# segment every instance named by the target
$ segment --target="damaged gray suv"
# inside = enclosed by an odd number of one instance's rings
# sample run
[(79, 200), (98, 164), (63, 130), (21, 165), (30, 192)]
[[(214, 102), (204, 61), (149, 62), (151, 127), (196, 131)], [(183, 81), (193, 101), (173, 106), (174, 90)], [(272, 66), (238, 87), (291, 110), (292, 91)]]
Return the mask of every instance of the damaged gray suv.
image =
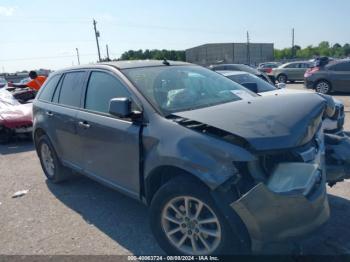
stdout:
[[(190, 255), (239, 253), (259, 250), (266, 243), (303, 235), (324, 223), (330, 217), (326, 190), (325, 141), (321, 126), (322, 120), (334, 111), (324, 98), (316, 94), (294, 94), (283, 96), (260, 97), (223, 76), (204, 68), (186, 63), (166, 61), (120, 61), (109, 63), (71, 68), (53, 73), (39, 93), (34, 104), (34, 141), (44, 172), (48, 179), (55, 183), (66, 179), (73, 171), (87, 176), (143, 202), (150, 207), (150, 220), (152, 231), (160, 246), (169, 254), (183, 254)], [(340, 148), (345, 141), (333, 137), (333, 142)], [(339, 169), (345, 172), (345, 162)], [(333, 171), (338, 174), (337, 166), (333, 166)]]

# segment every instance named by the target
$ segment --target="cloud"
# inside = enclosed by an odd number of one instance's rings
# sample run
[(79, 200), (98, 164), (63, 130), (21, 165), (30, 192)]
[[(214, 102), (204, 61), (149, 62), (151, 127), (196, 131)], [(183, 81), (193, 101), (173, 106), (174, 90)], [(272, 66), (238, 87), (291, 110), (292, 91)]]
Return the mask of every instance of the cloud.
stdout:
[(98, 14), (96, 17), (96, 19), (105, 21), (106, 22), (114, 22), (116, 19), (117, 18), (109, 13), (101, 13), (103, 14)]
[(5, 16), (9, 17), (13, 15), (16, 9), (16, 7), (6, 6), (0, 6), (0, 16)]

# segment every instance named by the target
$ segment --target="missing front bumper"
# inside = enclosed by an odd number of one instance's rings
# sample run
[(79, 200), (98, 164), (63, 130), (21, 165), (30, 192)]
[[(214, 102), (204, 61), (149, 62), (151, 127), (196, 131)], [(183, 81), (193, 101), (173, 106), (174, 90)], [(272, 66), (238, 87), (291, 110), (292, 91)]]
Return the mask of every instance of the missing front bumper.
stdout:
[(319, 169), (317, 165), (301, 163), (289, 163), (287, 164), (281, 164), (271, 176), (269, 180), (266, 184), (260, 183), (248, 192), (241, 198), (231, 204), (231, 206), (240, 217), (246, 226), (251, 239), (253, 251), (259, 251), (262, 247), (264, 243), (284, 240), (291, 237), (296, 237), (307, 233), (313, 230), (325, 222), (329, 216), (329, 208), (325, 185), (325, 176), (323, 171)]

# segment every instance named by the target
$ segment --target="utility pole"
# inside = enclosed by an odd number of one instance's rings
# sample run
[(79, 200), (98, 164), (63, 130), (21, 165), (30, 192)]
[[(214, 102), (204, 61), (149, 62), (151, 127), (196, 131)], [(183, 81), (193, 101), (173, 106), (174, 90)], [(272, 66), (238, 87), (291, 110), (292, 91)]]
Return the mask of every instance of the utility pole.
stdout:
[(106, 44), (106, 50), (107, 56), (107, 60), (110, 61), (109, 52), (108, 44)]
[(76, 48), (77, 57), (78, 63), (78, 65), (80, 65), (80, 61), (79, 50), (80, 49)]
[(101, 57), (99, 43), (98, 38), (100, 37), (100, 33), (97, 29), (96, 27), (97, 21), (96, 23), (95, 19), (93, 19), (93, 22), (95, 34), (97, 46), (98, 54), (98, 58), (99, 60), (97, 61), (101, 62)]
[(294, 28), (292, 28), (292, 58), (296, 57), (295, 56), (295, 44), (294, 40), (295, 40)]
[(247, 62), (249, 66), (250, 64), (250, 42), (249, 31), (247, 31)]

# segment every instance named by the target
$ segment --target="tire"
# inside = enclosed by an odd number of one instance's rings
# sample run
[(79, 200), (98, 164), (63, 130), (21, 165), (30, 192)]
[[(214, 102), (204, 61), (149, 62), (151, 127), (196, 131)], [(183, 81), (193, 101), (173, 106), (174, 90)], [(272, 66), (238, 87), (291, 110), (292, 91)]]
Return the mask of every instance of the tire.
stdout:
[(66, 180), (70, 177), (72, 172), (67, 168), (62, 165), (58, 158), (55, 150), (50, 141), (46, 135), (42, 135), (37, 142), (37, 151), (43, 171), (48, 179), (49, 180), (54, 183), (58, 183), (62, 182)]
[[(241, 245), (237, 236), (234, 232), (229, 224), (215, 204), (208, 189), (198, 182), (182, 177), (178, 177), (171, 180), (160, 188), (152, 200), (150, 211), (150, 220), (151, 228), (156, 239), (161, 248), (168, 254), (173, 255), (209, 255), (238, 254), (241, 249)], [(187, 198), (189, 210), (192, 215), (190, 220), (186, 219), (185, 204)], [(216, 222), (203, 223), (206, 216), (213, 218)], [(199, 208), (201, 202), (203, 205), (198, 216), (194, 215)], [(180, 243), (186, 236), (186, 238), (180, 247), (175, 247), (176, 243)], [(192, 240), (196, 242), (197, 251), (194, 251)], [(213, 235), (206, 235), (208, 229)], [(177, 211), (172, 208), (170, 204), (176, 207)], [(166, 231), (171, 236), (167, 236)], [(179, 218), (181, 213), (182, 218)], [(206, 242), (205, 246), (203, 239)]]
[(332, 90), (331, 85), (328, 81), (324, 80), (321, 80), (317, 82), (315, 86), (315, 91), (322, 94), (330, 94)]
[(279, 76), (278, 74), (277, 81), (280, 83), (287, 83), (288, 79), (288, 77), (284, 74), (280, 74)]
[(10, 142), (12, 137), (12, 133), (11, 130), (8, 129), (3, 127), (0, 127), (0, 144), (6, 144)]

